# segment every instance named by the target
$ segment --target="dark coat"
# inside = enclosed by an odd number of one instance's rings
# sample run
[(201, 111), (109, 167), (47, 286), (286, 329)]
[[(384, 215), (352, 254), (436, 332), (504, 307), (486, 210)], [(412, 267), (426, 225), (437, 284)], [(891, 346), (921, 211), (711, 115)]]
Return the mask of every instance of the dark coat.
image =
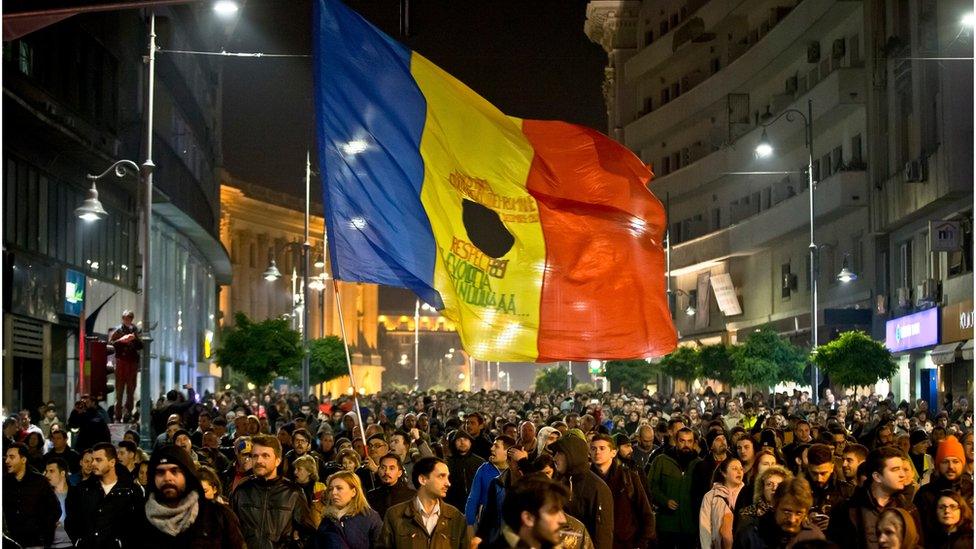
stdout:
[(199, 509), (197, 517), (192, 526), (176, 536), (171, 536), (161, 531), (151, 524), (143, 512), (138, 538), (139, 547), (147, 549), (235, 549), (244, 547), (244, 540), (237, 517), (226, 505), (207, 500), (200, 496), (199, 501)]
[(926, 549), (972, 549), (974, 546), (974, 534), (971, 526), (967, 529), (961, 529), (951, 534), (947, 534), (941, 529), (926, 538)]
[(298, 485), (286, 479), (279, 477), (269, 481), (259, 477), (251, 477), (240, 484), (231, 496), (231, 507), (237, 515), (248, 549), (273, 549), (292, 546), (293, 534), (297, 531), (300, 538), (305, 539), (314, 533), (315, 528), (304, 492)]
[(416, 490), (409, 486), (402, 480), (391, 486), (383, 484), (376, 488), (367, 492), (366, 497), (370, 507), (376, 511), (382, 519), (389, 508), (397, 504), (411, 500), (416, 496)]
[(604, 477), (594, 466), (593, 471), (607, 484), (613, 497), (614, 526), (613, 537), (613, 548), (618, 549), (631, 549), (635, 547), (646, 547), (655, 536), (655, 517), (639, 475), (614, 460)]
[(843, 540), (846, 547), (863, 549), (872, 546), (876, 546), (877, 540), (876, 526), (878, 518), (884, 509), (896, 507), (908, 511), (915, 521), (916, 529), (922, 537), (921, 525), (918, 512), (909, 500), (901, 494), (894, 495), (884, 508), (880, 508), (870, 492), (871, 481), (869, 480), (865, 485), (856, 489), (852, 497), (833, 509), (828, 528), (828, 537), (832, 540)]
[(380, 535), (383, 523), (382, 518), (374, 509), (366, 509), (365, 513), (353, 516), (345, 516), (338, 520), (333, 519), (328, 516), (324, 517), (313, 539), (313, 549), (365, 549), (375, 547)]
[(80, 412), (76, 409), (72, 410), (68, 420), (68, 428), (73, 429), (78, 429), (78, 435), (74, 440), (74, 448), (79, 451), (90, 448), (99, 442), (111, 442), (111, 435), (108, 426), (109, 420), (107, 412), (99, 406), (94, 406)]
[[(697, 535), (699, 526), (699, 509), (693, 508), (692, 497), (693, 471), (701, 458), (695, 457), (682, 472), (674, 450), (667, 450), (654, 458), (649, 467), (647, 482), (652, 500), (657, 504), (656, 526), (659, 535), (661, 532)], [(678, 509), (671, 511), (667, 505), (668, 499), (678, 502)]]
[(570, 501), (566, 503), (565, 511), (578, 519), (583, 523), (593, 539), (594, 545), (602, 549), (613, 547), (614, 523), (614, 499), (608, 486), (600, 477), (589, 469), (589, 459), (586, 441), (574, 436), (566, 436), (561, 438), (552, 445), (554, 451), (566, 455), (567, 469), (565, 474), (561, 475), (561, 482), (570, 489)]
[(61, 505), (52, 487), (44, 476), (28, 468), (20, 482), (11, 474), (4, 475), (3, 484), (3, 522), (8, 535), (22, 546), (46, 546), (52, 542), (56, 525), (61, 516)]
[(450, 474), (450, 485), (445, 501), (458, 509), (464, 510), (471, 489), (472, 483), (478, 470), (486, 461), (472, 451), (462, 456), (454, 455), (447, 459), (447, 464)]
[(814, 525), (804, 522), (799, 533), (794, 536), (783, 532), (775, 522), (774, 513), (770, 512), (754, 522), (738, 530), (735, 534), (733, 542), (733, 549), (785, 549), (799, 542), (815, 540), (824, 540), (824, 534)]
[(428, 534), (417, 511), (414, 506), (416, 498), (406, 502), (395, 505), (388, 510), (385, 516), (379, 542), (376, 547), (380, 549), (468, 549), (470, 544), (465, 517), (459, 510), (443, 501), (440, 504), (440, 517), (432, 534)]
[(835, 469), (835, 473), (831, 475), (825, 485), (821, 486), (813, 482), (805, 472), (803, 477), (809, 482), (814, 500), (813, 507), (823, 510), (827, 509), (831, 509), (839, 505), (848, 499), (853, 495), (853, 485), (842, 481), (836, 472), (840, 469)]
[(94, 476), (69, 490), (66, 502), (65, 530), (78, 548), (101, 548), (136, 547), (140, 546), (135, 535), (144, 516), (145, 497), (142, 487), (135, 483), (127, 473), (118, 473), (118, 481), (107, 495), (103, 491), (99, 477)]
[(920, 510), (923, 535), (928, 539), (930, 533), (941, 532), (942, 528), (938, 521), (937, 516), (936, 506), (940, 492), (944, 490), (951, 490), (961, 494), (972, 508), (973, 502), (973, 482), (968, 476), (963, 476), (955, 482), (948, 481), (944, 477), (934, 474), (930, 482), (920, 487), (913, 499), (914, 506)]

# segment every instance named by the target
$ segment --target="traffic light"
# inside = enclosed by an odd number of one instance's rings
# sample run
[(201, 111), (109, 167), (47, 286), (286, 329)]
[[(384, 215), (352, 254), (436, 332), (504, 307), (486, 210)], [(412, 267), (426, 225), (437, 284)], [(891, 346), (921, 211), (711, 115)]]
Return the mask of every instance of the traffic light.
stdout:
[(97, 401), (104, 400), (108, 394), (114, 391), (114, 385), (108, 383), (108, 377), (114, 374), (114, 366), (108, 366), (108, 356), (114, 352), (114, 349), (105, 342), (96, 337), (89, 337), (87, 340), (87, 352), (90, 363), (90, 371), (91, 373), (89, 394)]

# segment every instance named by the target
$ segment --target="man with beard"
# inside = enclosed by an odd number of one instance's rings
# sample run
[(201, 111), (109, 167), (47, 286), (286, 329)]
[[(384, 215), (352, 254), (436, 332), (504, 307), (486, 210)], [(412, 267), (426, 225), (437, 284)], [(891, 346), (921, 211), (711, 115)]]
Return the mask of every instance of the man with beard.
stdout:
[(284, 468), (289, 471), (289, 478), (294, 479), (294, 469), (292, 465), (297, 458), (308, 455), (316, 462), (316, 471), (319, 479), (323, 480), (327, 479), (329, 472), (318, 454), (312, 452), (312, 440), (311, 435), (305, 428), (296, 428), (292, 434), (292, 449), (285, 453), (285, 460), (288, 465)]
[(485, 545), (486, 549), (506, 549), (521, 548), (548, 549), (558, 546), (561, 541), (561, 533), (567, 523), (567, 518), (563, 509), (569, 498), (569, 492), (564, 486), (543, 478), (527, 478), (516, 484), (503, 504), (502, 513), (503, 522), (500, 534), (495, 541)]
[(277, 438), (269, 435), (259, 435), (251, 437), (254, 476), (242, 482), (231, 495), (231, 506), (240, 521), (242, 533), (249, 549), (277, 549), (291, 546), (295, 541), (309, 537), (315, 530), (305, 494), (298, 485), (278, 475), (277, 469), (281, 459), (281, 445)]
[(658, 538), (658, 546), (663, 548), (694, 547), (698, 541), (698, 509), (693, 507), (692, 494), (693, 471), (700, 460), (695, 449), (695, 439), (693, 431), (687, 428), (682, 428), (676, 433), (674, 446), (656, 457), (651, 463), (648, 475), (648, 483), (651, 495), (658, 508), (656, 519)]
[(449, 485), (449, 469), (443, 461), (435, 457), (426, 457), (415, 463), (412, 480), (417, 489), (417, 496), (409, 501), (392, 506), (386, 513), (378, 547), (385, 549), (405, 549), (421, 546), (432, 547), (436, 543), (437, 548), (468, 549), (470, 545), (470, 537), (467, 532), (464, 516), (459, 510), (444, 501)]
[(963, 447), (954, 436), (949, 436), (939, 444), (936, 455), (936, 468), (931, 481), (920, 488), (913, 499), (915, 507), (922, 510), (922, 530), (926, 539), (935, 539), (935, 534), (942, 528), (937, 519), (935, 509), (941, 492), (946, 490), (958, 493), (963, 496), (972, 508), (973, 502), (973, 482), (971, 478), (964, 474), (966, 461)]
[(377, 511), (381, 517), (385, 516), (386, 511), (394, 505), (413, 499), (417, 491), (401, 481), (404, 471), (400, 458), (397, 454), (391, 453), (380, 458), (379, 467), (377, 473), (380, 481), (380, 485), (367, 493), (366, 497), (370, 507)]
[(28, 467), (27, 448), (23, 443), (13, 443), (5, 450), (5, 465), (6, 473), (3, 484), (3, 524), (5, 533), (23, 548), (37, 548), (49, 546), (52, 541), (56, 526), (62, 513), (59, 501), (46, 477)]
[(824, 444), (813, 444), (807, 452), (807, 467), (804, 473), (811, 487), (813, 498), (813, 509), (810, 516), (811, 521), (820, 529), (824, 531), (828, 528), (831, 510), (850, 497), (853, 491), (850, 485), (843, 482), (836, 473), (832, 448)]
[(695, 509), (700, 508), (705, 494), (712, 488), (711, 482), (714, 472), (718, 467), (728, 456), (728, 446), (725, 434), (720, 427), (713, 427), (705, 436), (706, 447), (709, 452), (707, 456), (696, 464), (693, 473), (692, 504)]
[(144, 503), (144, 491), (117, 462), (117, 451), (111, 443), (103, 442), (93, 446), (93, 476), (68, 492), (66, 503), (66, 514), (65, 529), (77, 547), (94, 548), (136, 547), (134, 527), (143, 511)]
[(225, 506), (203, 497), (203, 490), (192, 463), (186, 452), (176, 446), (165, 446), (155, 451), (149, 462), (149, 496), (141, 522), (138, 537), (139, 546), (143, 548), (171, 549), (175, 547), (190, 547), (237, 548), (245, 545), (236, 516)]
[(479, 469), (485, 462), (481, 457), (474, 454), (472, 450), (474, 438), (466, 431), (461, 428), (448, 435), (448, 442), (451, 446), (451, 453), (446, 462), (450, 472), (452, 482), (447, 494), (446, 502), (459, 509), (464, 509), (476, 474)]
[(820, 530), (805, 520), (813, 499), (808, 482), (800, 477), (780, 483), (773, 496), (773, 509), (752, 524), (743, 527), (736, 532), (733, 545), (733, 549), (760, 549), (790, 547), (797, 543), (805, 541), (824, 540), (824, 535)]

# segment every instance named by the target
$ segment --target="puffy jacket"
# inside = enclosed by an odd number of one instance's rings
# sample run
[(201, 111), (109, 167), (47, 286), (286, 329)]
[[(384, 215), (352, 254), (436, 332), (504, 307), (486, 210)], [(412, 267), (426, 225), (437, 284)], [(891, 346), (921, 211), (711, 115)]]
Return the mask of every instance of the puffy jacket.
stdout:
[(142, 487), (132, 481), (128, 473), (119, 472), (120, 467), (117, 467), (117, 482), (107, 495), (103, 491), (99, 477), (93, 476), (77, 486), (70, 489), (66, 501), (66, 511), (65, 530), (77, 547), (86, 549), (95, 548), (111, 548), (115, 549), (141, 546), (135, 535), (144, 516), (145, 497)]
[(559, 480), (570, 489), (570, 500), (566, 505), (565, 511), (578, 519), (583, 523), (593, 539), (595, 546), (601, 548), (613, 548), (614, 524), (614, 499), (608, 486), (598, 475), (589, 469), (589, 460), (586, 442), (579, 437), (570, 435), (562, 437), (551, 445), (554, 452), (565, 454), (567, 470)]
[(417, 498), (395, 505), (388, 510), (384, 520), (379, 542), (376, 547), (382, 549), (468, 549), (470, 541), (464, 516), (459, 510), (443, 501), (440, 504), (440, 517), (432, 533), (427, 533), (419, 513), (415, 507)]
[(240, 484), (233, 493), (231, 499), (232, 507), (240, 522), (242, 532), (248, 548), (253, 549), (271, 549), (289, 547), (302, 547), (303, 543), (294, 541), (293, 536), (297, 530), (300, 540), (308, 538), (315, 530), (310, 511), (304, 492), (298, 485), (281, 477), (271, 480), (255, 477), (251, 477)]
[(633, 471), (614, 460), (604, 477), (594, 466), (593, 472), (599, 475), (609, 488), (613, 498), (614, 526), (613, 548), (618, 549), (631, 549), (635, 547), (646, 547), (655, 536), (654, 515), (649, 500), (639, 476)]
[(57, 496), (46, 478), (28, 467), (20, 482), (11, 474), (4, 475), (3, 490), (3, 524), (9, 536), (23, 547), (36, 546), (48, 546), (52, 541), (56, 525), (61, 516), (61, 507)]
[(237, 517), (226, 505), (207, 500), (200, 496), (198, 504), (198, 515), (192, 526), (174, 537), (163, 532), (150, 523), (144, 512), (137, 538), (140, 549), (233, 549), (244, 547), (244, 540)]
[[(701, 458), (696, 457), (690, 461), (684, 471), (680, 467), (673, 448), (655, 457), (651, 463), (648, 475), (648, 485), (652, 499), (657, 506), (656, 524), (658, 532), (679, 533), (693, 535), (698, 533), (698, 514), (700, 509), (694, 509), (692, 502), (693, 471)], [(677, 510), (671, 510), (667, 504), (668, 500), (675, 500), (678, 504)]]
[(335, 519), (327, 516), (323, 519), (314, 537), (313, 548), (318, 549), (362, 549), (374, 547), (379, 539), (383, 523), (382, 519), (377, 512), (372, 509), (367, 508), (364, 513), (351, 516), (347, 515), (339, 519)]

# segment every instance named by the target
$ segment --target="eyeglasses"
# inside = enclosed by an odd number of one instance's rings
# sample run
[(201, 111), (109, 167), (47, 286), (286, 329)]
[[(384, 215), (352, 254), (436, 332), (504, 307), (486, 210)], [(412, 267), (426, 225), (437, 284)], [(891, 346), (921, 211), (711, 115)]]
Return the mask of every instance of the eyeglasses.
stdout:
[(938, 511), (942, 512), (951, 511), (955, 512), (960, 510), (960, 506), (957, 504), (950, 504), (946, 505), (938, 505), (937, 507)]

